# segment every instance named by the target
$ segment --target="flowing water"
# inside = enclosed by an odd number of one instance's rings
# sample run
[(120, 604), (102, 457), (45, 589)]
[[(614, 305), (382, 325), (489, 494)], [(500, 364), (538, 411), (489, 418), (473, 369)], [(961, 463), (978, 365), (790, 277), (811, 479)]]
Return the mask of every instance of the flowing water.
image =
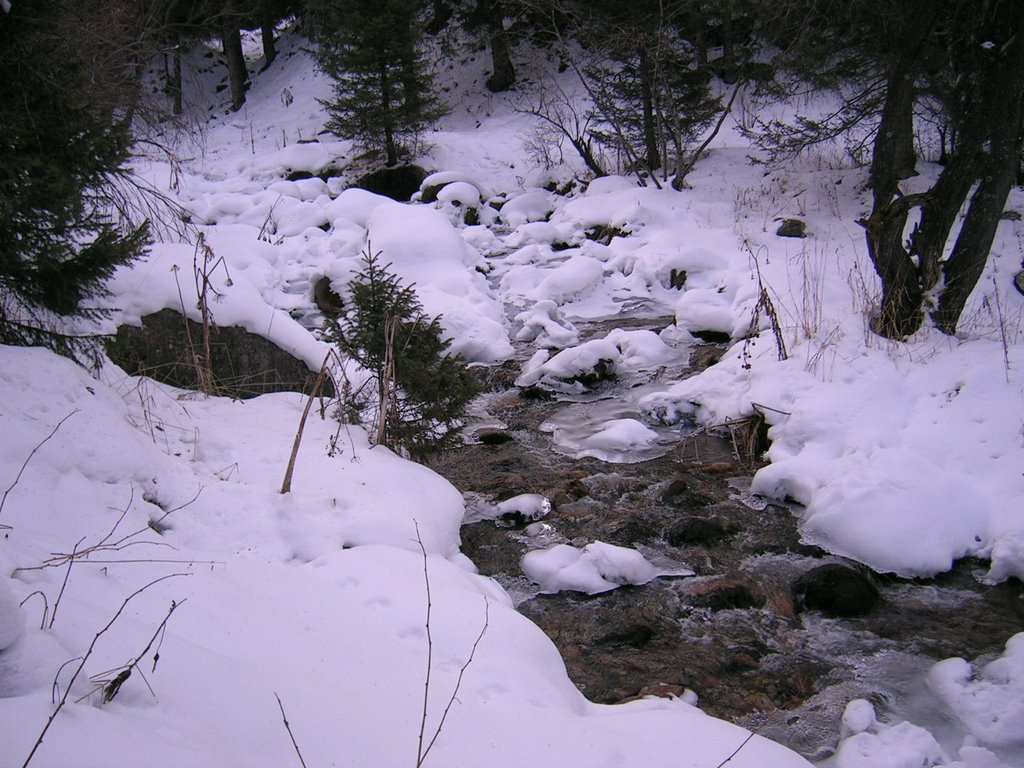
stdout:
[[(644, 695), (696, 695), (703, 710), (742, 725), (820, 761), (835, 751), (843, 709), (851, 698), (870, 698), (883, 718), (908, 719), (931, 730), (954, 755), (965, 733), (936, 706), (924, 687), (923, 674), (934, 661), (957, 655), (973, 660), (1000, 653), (1006, 640), (1024, 626), (1024, 593), (1018, 581), (993, 587), (978, 582), (984, 565), (967, 560), (937, 579), (911, 581), (868, 573), (881, 594), (880, 602), (864, 616), (831, 619), (794, 601), (793, 581), (813, 567), (841, 560), (799, 541), (798, 511), (751, 496), (746, 489), (757, 465), (744, 448), (757, 430), (721, 435), (678, 428), (661, 430), (659, 444), (640, 453), (624, 451), (580, 456), (579, 444), (609, 419), (636, 418), (636, 396), (687, 374), (683, 369), (644, 372), (603, 383), (583, 397), (545, 397), (513, 387), (522, 359), (490, 371), (491, 390), (474, 402), (466, 445), (436, 460), (432, 466), (465, 493), (470, 514), (463, 528), (463, 552), (511, 593), (520, 611), (539, 625), (559, 647), (572, 680), (592, 701), (613, 703)], [(573, 592), (544, 594), (521, 574), (519, 562), (525, 552), (563, 542), (582, 546), (595, 540), (635, 548), (664, 570), (694, 575), (659, 578), (643, 586), (627, 586), (594, 596)], [(521, 525), (501, 526), (472, 512), (523, 492), (544, 494), (553, 505), (542, 532)], [(637, 317), (592, 324), (587, 334), (599, 337), (615, 326), (664, 328), (668, 320)], [(697, 366), (715, 358), (714, 347), (696, 349)]]

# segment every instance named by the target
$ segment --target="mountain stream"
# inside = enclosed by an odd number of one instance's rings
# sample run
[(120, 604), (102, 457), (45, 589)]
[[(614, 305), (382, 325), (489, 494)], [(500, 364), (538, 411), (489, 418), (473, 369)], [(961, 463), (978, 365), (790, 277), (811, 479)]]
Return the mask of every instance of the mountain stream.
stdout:
[[(978, 580), (984, 564), (964, 560), (951, 572), (934, 579), (908, 580), (873, 573), (800, 541), (797, 510), (750, 495), (745, 491), (758, 464), (747, 448), (757, 436), (755, 425), (738, 425), (730, 432), (659, 428), (659, 443), (642, 451), (580, 451), (587, 437), (610, 419), (641, 418), (634, 408), (637, 394), (713, 362), (720, 349), (707, 345), (695, 348), (685, 369), (649, 371), (599, 382), (583, 396), (556, 395), (514, 386), (523, 358), (489, 371), (489, 391), (474, 402), (465, 445), (435, 460), (431, 466), (464, 492), (469, 513), (462, 530), (463, 552), (485, 573), (504, 585), (522, 613), (539, 625), (558, 646), (574, 684), (593, 702), (613, 703), (648, 695), (696, 696), (701, 709), (789, 746), (814, 761), (826, 760), (836, 749), (843, 710), (852, 698), (869, 698), (884, 721), (909, 720), (930, 730), (952, 755), (966, 733), (927, 692), (923, 675), (934, 662), (953, 656), (983, 661), (1000, 653), (1006, 640), (1024, 626), (1024, 591), (1019, 581), (988, 587)], [(521, 573), (520, 560), (526, 552), (564, 542), (581, 547), (596, 540), (635, 549), (670, 576), (594, 595), (569, 591), (545, 594)], [(860, 615), (832, 616), (804, 605), (799, 577), (826, 563), (848, 565), (877, 589), (878, 602)], [(544, 495), (552, 505), (540, 526), (476, 513), (504, 499), (527, 493)], [(664, 318), (618, 318), (588, 326), (587, 337), (599, 337), (616, 327), (661, 329), (671, 321)]]

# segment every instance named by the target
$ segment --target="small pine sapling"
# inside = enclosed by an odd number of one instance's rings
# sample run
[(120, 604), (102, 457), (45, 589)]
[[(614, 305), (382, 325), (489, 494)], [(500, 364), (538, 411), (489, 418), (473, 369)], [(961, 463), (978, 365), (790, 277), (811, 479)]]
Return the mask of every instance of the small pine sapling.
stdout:
[(458, 442), (466, 406), (479, 391), (479, 384), (460, 356), (449, 353), (450, 342), (443, 338), (439, 320), (426, 315), (411, 285), (407, 286), (380, 261), (381, 252), (374, 253), (369, 247), (363, 254), (364, 268), (351, 280), (346, 308), (336, 320), (328, 321), (327, 337), (371, 374), (376, 387), (376, 401), (363, 404), (373, 412), (375, 441), (421, 460)]

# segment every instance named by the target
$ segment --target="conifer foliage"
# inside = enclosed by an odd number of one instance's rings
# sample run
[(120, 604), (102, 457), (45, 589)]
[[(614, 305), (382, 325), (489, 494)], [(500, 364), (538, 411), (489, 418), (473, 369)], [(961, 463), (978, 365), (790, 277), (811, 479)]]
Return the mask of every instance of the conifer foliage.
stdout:
[(131, 144), (127, 119), (108, 106), (100, 108), (90, 95), (90, 82), (74, 42), (68, 40), (59, 26), (63, 4), (50, 0), (13, 4), (8, 14), (0, 14), (0, 148), (0, 343), (49, 346), (63, 352), (76, 352), (74, 340), (55, 331), (52, 321), (55, 317), (89, 314), (82, 302), (99, 291), (116, 267), (137, 257), (146, 243), (146, 226), (122, 225), (110, 208), (107, 193), (118, 177), (127, 176), (126, 163)]
[(432, 91), (432, 81), (421, 53), (421, 39), (419, 23), (420, 3), (416, 0), (309, 0), (306, 15), (308, 29), (317, 45), (316, 55), (319, 67), (335, 81), (333, 99), (323, 102), (330, 116), (326, 127), (338, 136), (355, 140), (368, 149), (383, 151), (388, 166), (396, 165), (423, 130), (443, 115), (445, 110)]
[(425, 314), (412, 286), (404, 285), (368, 246), (363, 255), (364, 267), (350, 283), (345, 312), (336, 320), (329, 322), (327, 336), (346, 354), (371, 373), (376, 392), (355, 406), (368, 406), (374, 415), (376, 442), (420, 459), (457, 443), (466, 405), (480, 391), (476, 379), (460, 357), (448, 353), (450, 342), (443, 338), (438, 318), (430, 318)]

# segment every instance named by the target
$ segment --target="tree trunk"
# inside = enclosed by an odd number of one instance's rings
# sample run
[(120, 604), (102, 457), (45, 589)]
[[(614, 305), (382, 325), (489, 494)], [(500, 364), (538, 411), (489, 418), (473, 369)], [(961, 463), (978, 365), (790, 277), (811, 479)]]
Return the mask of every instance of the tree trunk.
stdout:
[(892, 338), (902, 338), (915, 332), (922, 322), (924, 293), (917, 267), (904, 245), (903, 234), (910, 206), (900, 191), (899, 181), (913, 175), (913, 112), (916, 93), (916, 81), (922, 65), (919, 51), (935, 25), (937, 16), (931, 0), (918, 0), (906, 16), (910, 22), (905, 39), (901, 40), (899, 51), (889, 67), (885, 100), (878, 130), (875, 139), (868, 185), (873, 194), (873, 208), (868, 218), (860, 222), (865, 229), (869, 255), (882, 283), (883, 295), (879, 316), (872, 319), (872, 328), (878, 334)]
[(641, 46), (639, 54), (639, 68), (645, 154), (645, 162), (652, 174), (663, 164), (659, 153), (655, 120), (655, 115), (653, 93), (653, 75), (648, 53), (645, 47)]
[[(1022, 146), (1022, 131), (1024, 127), (1024, 13), (1018, 13), (1013, 23), (1014, 31), (991, 70), (983, 73), (983, 95), (974, 111), (983, 119), (988, 130), (984, 135), (989, 151), (982, 163), (983, 170), (952, 251), (942, 266), (943, 285), (938, 305), (931, 315), (938, 329), (948, 334), (953, 334), (968, 299), (984, 269), (1008, 195), (1014, 183)], [(970, 158), (978, 166), (977, 154), (972, 152)]]
[(263, 70), (267, 69), (274, 61), (277, 55), (274, 34), (276, 24), (274, 19), (269, 16), (264, 16), (261, 20), (261, 36), (264, 55), (264, 61)]
[(221, 38), (227, 64), (232, 103), (231, 110), (237, 111), (245, 104), (245, 94), (247, 75), (246, 65), (242, 49), (240, 29), (235, 24), (229, 24), (223, 28)]
[(379, 72), (380, 84), (381, 109), (382, 127), (384, 135), (384, 145), (386, 157), (386, 164), (389, 168), (398, 164), (398, 151), (395, 139), (394, 120), (394, 109), (392, 104), (390, 75), (386, 64), (382, 64)]
[(511, 88), (515, 83), (515, 70), (511, 59), (508, 35), (504, 25), (504, 11), (501, 0), (479, 0), (479, 6), (486, 19), (492, 62), (492, 73), (485, 84), (488, 90), (494, 93), (502, 92)]
[(172, 44), (170, 69), (168, 73), (166, 90), (171, 100), (172, 115), (178, 116), (183, 113), (182, 70), (181, 40), (176, 37)]

